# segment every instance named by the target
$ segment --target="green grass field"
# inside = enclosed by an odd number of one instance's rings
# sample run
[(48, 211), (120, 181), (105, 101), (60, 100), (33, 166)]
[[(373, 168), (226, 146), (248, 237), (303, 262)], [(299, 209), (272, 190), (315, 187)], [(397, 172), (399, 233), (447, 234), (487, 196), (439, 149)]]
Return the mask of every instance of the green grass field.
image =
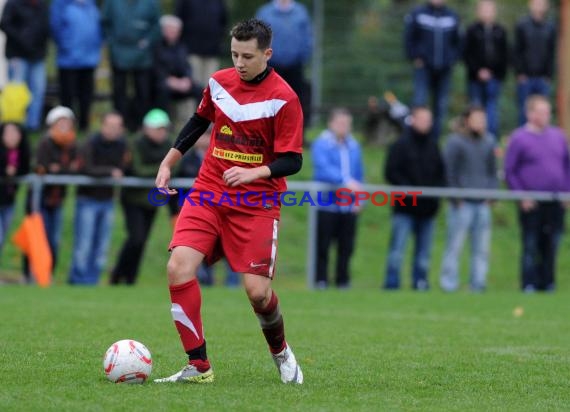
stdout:
[[(564, 238), (558, 263), (558, 291), (553, 294), (522, 295), (518, 290), (519, 236), (514, 205), (510, 203), (495, 204), (489, 289), (485, 294), (470, 294), (465, 288), (456, 294), (445, 295), (436, 289), (445, 235), (445, 213), (439, 214), (430, 277), (433, 289), (426, 293), (380, 291), (389, 233), (389, 208), (370, 207), (362, 213), (353, 265), (353, 288), (348, 291), (310, 292), (305, 288), (306, 208), (292, 207), (283, 209), (276, 284), (284, 312), (288, 338), (304, 370), (305, 383), (301, 388), (282, 385), (243, 291), (221, 288), (205, 289), (203, 314), (210, 356), (216, 373), (216, 382), (209, 386), (124, 386), (107, 383), (102, 370), (103, 353), (112, 342), (125, 338), (140, 340), (148, 346), (154, 357), (153, 377), (174, 373), (186, 361), (170, 317), (165, 275), (166, 249), (171, 231), (166, 210), (161, 210), (148, 244), (138, 287), (106, 287), (106, 273), (99, 288), (73, 288), (64, 286), (71, 258), (73, 203), (71, 195), (66, 204), (64, 239), (54, 287), (46, 290), (15, 285), (0, 286), (0, 411), (23, 410), (317, 410), (321, 411), (340, 410), (570, 410), (570, 332), (569, 240)], [(365, 151), (368, 182), (380, 183), (384, 151), (372, 148)], [(10, 244), (3, 253), (0, 276), (18, 278), (21, 257)], [(108, 267), (112, 267), (124, 236), (122, 212), (118, 206)], [(308, 155), (300, 179), (309, 179), (312, 172)], [(462, 281), (467, 283), (468, 254), (464, 254)], [(404, 269), (404, 290), (409, 287), (409, 264)], [(224, 275), (218, 270), (219, 283)]]
[[(143, 286), (135, 288), (102, 288), (95, 289), (56, 287), (48, 290), (14, 287), (0, 288), (2, 389), (0, 393), (0, 409), (4, 411), (21, 410), (260, 410), (435, 410), (567, 410), (570, 403), (570, 371), (568, 313), (568, 294), (524, 296), (514, 292), (492, 292), (482, 295), (402, 292), (398, 293), (380, 293), (375, 291), (321, 292), (294, 291), (278, 287), (286, 320), (288, 338), (304, 369), (305, 384), (300, 387), (282, 385), (243, 292), (218, 288), (205, 291), (203, 312), (209, 351), (216, 375), (216, 383), (209, 385), (116, 385), (106, 381), (102, 368), (102, 357), (107, 347), (119, 338), (136, 338), (148, 346), (154, 357), (153, 377), (172, 373), (184, 364), (185, 359), (170, 318), (166, 288)], [(524, 314), (518, 318), (512, 314), (515, 307), (524, 307)]]

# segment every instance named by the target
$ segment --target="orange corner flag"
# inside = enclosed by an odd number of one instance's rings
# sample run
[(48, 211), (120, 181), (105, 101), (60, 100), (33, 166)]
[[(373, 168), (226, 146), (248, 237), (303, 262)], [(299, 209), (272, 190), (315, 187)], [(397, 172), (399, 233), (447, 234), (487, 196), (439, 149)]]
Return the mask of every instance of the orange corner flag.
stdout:
[(28, 258), (30, 262), (30, 267), (37, 284), (42, 287), (46, 287), (51, 284), (52, 270), (52, 257), (42, 218), (39, 213), (33, 213), (25, 217), (22, 223), (13, 236), (12, 239), (15, 244)]

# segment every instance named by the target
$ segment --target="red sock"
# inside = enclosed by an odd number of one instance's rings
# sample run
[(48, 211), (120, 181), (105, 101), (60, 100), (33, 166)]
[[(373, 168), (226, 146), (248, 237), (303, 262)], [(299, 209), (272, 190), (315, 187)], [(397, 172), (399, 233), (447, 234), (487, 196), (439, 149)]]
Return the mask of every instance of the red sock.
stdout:
[[(201, 371), (209, 369), (209, 363), (206, 355), (201, 316), (200, 312), (201, 306), (201, 296), (200, 287), (196, 278), (186, 283), (174, 286), (170, 286), (170, 292), (172, 305), (171, 312), (184, 349), (190, 355), (190, 363), (194, 364)], [(195, 359), (192, 359), (192, 354), (196, 354)]]
[(283, 318), (279, 307), (277, 295), (272, 290), (272, 295), (269, 302), (265, 308), (259, 309), (253, 308), (258, 318), (264, 335), (269, 346), (270, 351), (274, 354), (279, 353), (284, 350), (286, 346), (284, 326)]

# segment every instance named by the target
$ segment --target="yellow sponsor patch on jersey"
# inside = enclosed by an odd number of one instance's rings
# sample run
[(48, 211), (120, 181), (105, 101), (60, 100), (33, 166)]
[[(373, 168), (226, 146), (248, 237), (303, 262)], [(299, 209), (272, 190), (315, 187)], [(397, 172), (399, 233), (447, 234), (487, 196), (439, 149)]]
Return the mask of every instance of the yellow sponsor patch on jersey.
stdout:
[(263, 154), (250, 154), (233, 151), (218, 148), (214, 146), (213, 155), (214, 157), (222, 159), (229, 160), (246, 163), (263, 163)]

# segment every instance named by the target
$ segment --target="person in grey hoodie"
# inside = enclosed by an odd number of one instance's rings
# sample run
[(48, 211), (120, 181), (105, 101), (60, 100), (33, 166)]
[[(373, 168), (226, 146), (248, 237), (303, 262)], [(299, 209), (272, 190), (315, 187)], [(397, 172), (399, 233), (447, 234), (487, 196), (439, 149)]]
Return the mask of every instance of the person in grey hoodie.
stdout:
[[(446, 248), (444, 255), (440, 280), (440, 286), (445, 291), (451, 292), (457, 290), (459, 286), (459, 261), (465, 238), (468, 234), (471, 242), (470, 289), (475, 292), (482, 292), (486, 287), (486, 279), (488, 270), (489, 248), (491, 232), (491, 217), (490, 202), (485, 199), (453, 199), (448, 209), (447, 220), (448, 227)], [(448, 186), (452, 188), (495, 189), (498, 185), (495, 157), (495, 139), (487, 130), (487, 122), (485, 110), (481, 107), (473, 106), (466, 111), (463, 117), (464, 125), (463, 130), (450, 136), (444, 151), (444, 159), (446, 166)]]

